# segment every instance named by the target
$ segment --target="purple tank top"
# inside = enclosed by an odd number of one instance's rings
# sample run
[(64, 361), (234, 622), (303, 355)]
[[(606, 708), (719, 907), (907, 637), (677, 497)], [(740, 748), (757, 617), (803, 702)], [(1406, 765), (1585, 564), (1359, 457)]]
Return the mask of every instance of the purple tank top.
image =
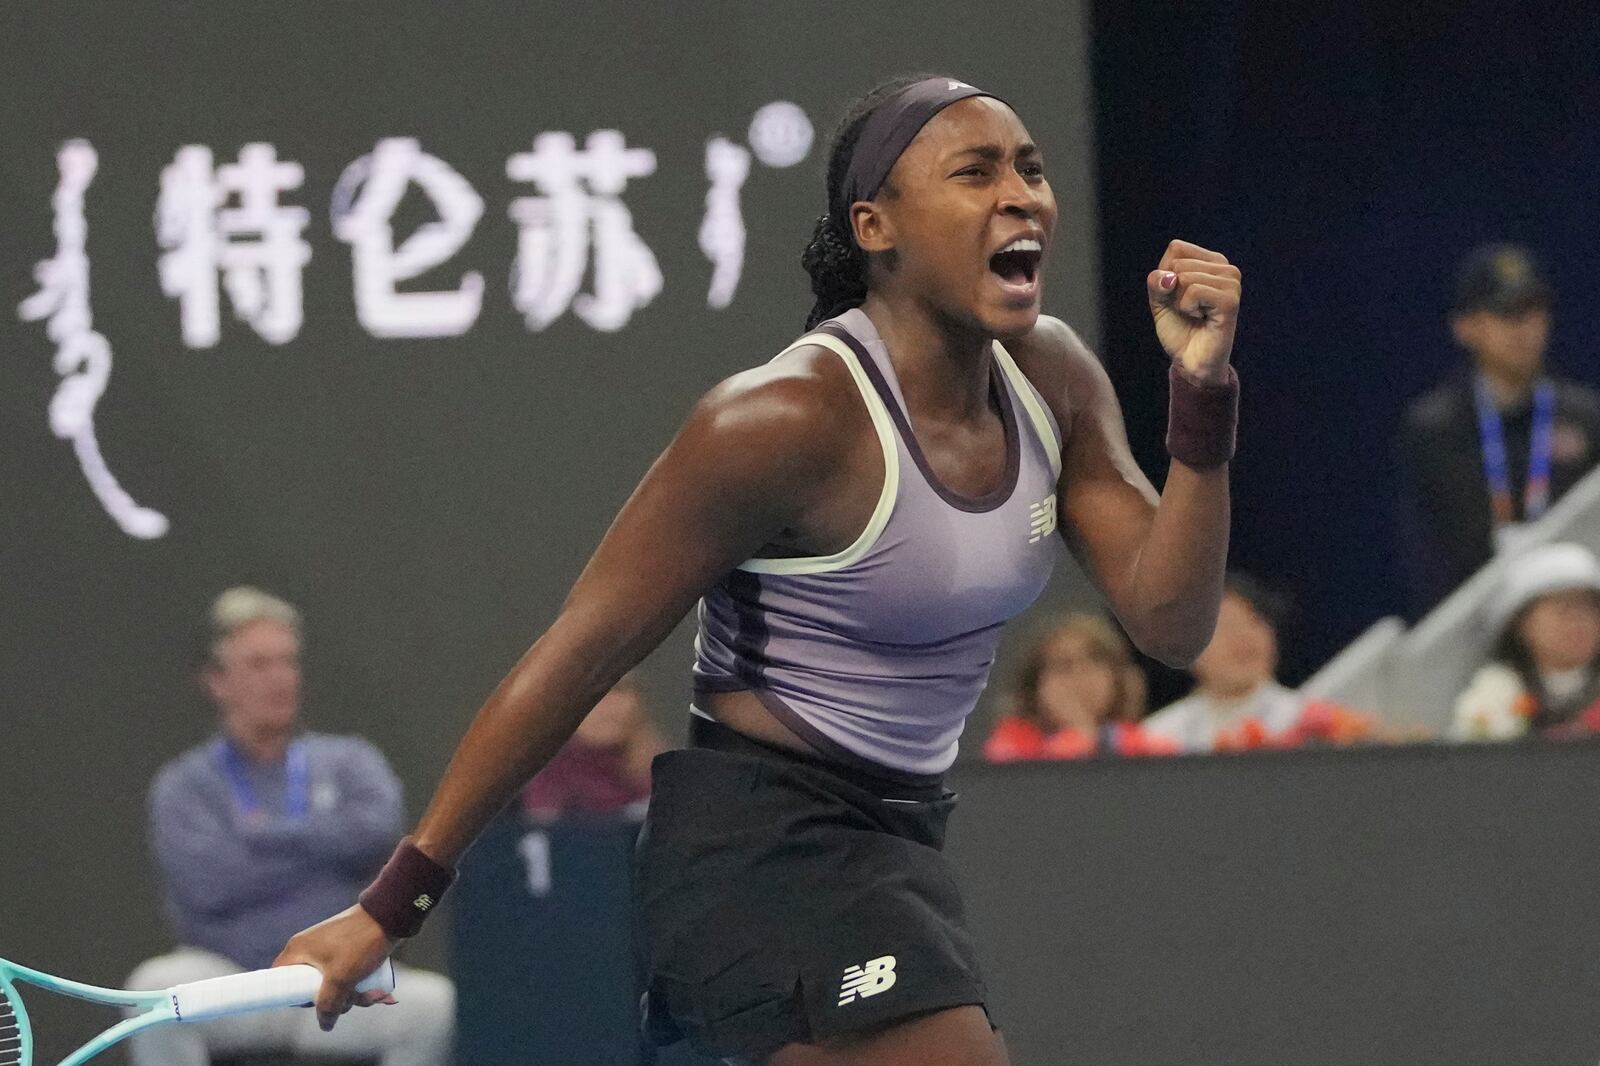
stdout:
[(696, 693), (751, 690), (780, 721), (819, 750), (841, 761), (920, 777), (942, 774), (956, 758), (960, 733), (987, 681), (1003, 623), (1033, 603), (1050, 576), (1059, 549), (1055, 533), (1061, 433), (1045, 401), (996, 342), (989, 381), (1005, 425), (1007, 461), (1001, 485), (986, 497), (962, 497), (940, 483), (916, 443), (887, 351), (867, 315), (855, 308), (804, 336), (777, 358), (802, 346), (825, 346), (845, 360), (866, 404), (884, 452), (885, 476), (877, 509), (855, 544), (829, 557), (748, 560), (719, 582), (699, 603), (694, 672)]

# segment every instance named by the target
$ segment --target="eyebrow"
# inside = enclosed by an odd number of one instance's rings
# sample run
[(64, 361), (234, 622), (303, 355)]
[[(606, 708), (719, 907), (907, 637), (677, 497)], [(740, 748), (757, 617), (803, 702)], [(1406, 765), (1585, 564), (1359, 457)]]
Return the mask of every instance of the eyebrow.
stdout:
[[(999, 145), (991, 144), (984, 144), (966, 147), (955, 152), (953, 156), (975, 155), (987, 161), (998, 161), (1005, 157), (1005, 152)], [(1032, 142), (1026, 142), (1018, 146), (1016, 153), (1017, 158), (1038, 155), (1039, 151), (1037, 145)]]

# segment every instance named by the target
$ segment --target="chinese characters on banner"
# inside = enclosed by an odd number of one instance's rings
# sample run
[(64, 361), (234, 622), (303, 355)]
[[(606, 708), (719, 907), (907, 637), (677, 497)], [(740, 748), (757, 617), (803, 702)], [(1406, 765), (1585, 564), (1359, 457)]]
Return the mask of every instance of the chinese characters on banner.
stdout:
[[(626, 147), (621, 132), (603, 129), (590, 134), (580, 152), (572, 135), (562, 132), (541, 133), (534, 141), (532, 151), (511, 156), (505, 169), (509, 179), (534, 183), (545, 196), (514, 199), (509, 216), (518, 224), (518, 252), (512, 274), (512, 300), (532, 330), (542, 330), (569, 308), (595, 329), (614, 332), (625, 326), (633, 311), (648, 304), (662, 288), (662, 277), (653, 254), (632, 229), (632, 215), (619, 199), (628, 181), (652, 175), (657, 167), (654, 153), (647, 149)], [(593, 294), (580, 294), (578, 290), (589, 263), (591, 242), (593, 247)]]
[[(306, 177), (301, 163), (280, 159), (276, 145), (245, 143), (234, 162), (218, 162), (208, 145), (182, 145), (160, 175), (154, 214), (160, 291), (176, 304), (184, 346), (211, 349), (222, 339), (224, 296), (234, 318), (275, 346), (294, 340), (303, 325), (303, 272), (313, 253), (304, 233), (313, 216), (297, 199)], [(603, 128), (578, 139), (564, 131), (543, 132), (506, 161), (505, 176), (535, 194), (512, 198), (506, 211), (517, 232), (516, 254), (508, 274), (512, 303), (531, 331), (541, 331), (569, 312), (598, 331), (619, 331), (660, 293), (665, 283), (655, 255), (636, 231), (623, 195), (631, 182), (650, 178), (658, 167), (653, 150), (628, 144), (622, 132)], [(465, 249), (484, 213), (484, 200), (467, 179), (412, 138), (391, 136), (348, 165), (332, 189), (330, 220), (333, 236), (350, 246), (355, 315), (365, 331), (377, 338), (453, 337), (470, 331), (482, 309), (484, 274), (465, 269), (454, 286), (426, 292), (400, 286), (446, 264)], [(59, 181), (53, 200), (57, 252), (35, 268), (38, 290), (18, 306), (23, 321), (45, 321), (60, 378), (48, 419), (54, 435), (72, 443), (85, 478), (107, 514), (132, 538), (158, 539), (169, 529), (167, 517), (134, 501), (111, 474), (95, 436), (94, 411), (112, 372), (112, 346), (92, 325), (84, 195), (98, 169), (97, 151), (87, 141), (73, 140), (57, 153)], [(747, 148), (720, 134), (707, 140), (703, 159), (707, 190), (697, 244), (712, 267), (707, 307), (730, 307), (740, 282), (747, 241), (740, 197), (754, 159), (773, 169), (792, 166), (808, 157), (815, 133), (802, 108), (781, 100), (758, 109), (749, 125)], [(426, 198), (437, 217), (398, 238), (392, 222), (402, 200), (413, 188)]]
[[(484, 283), (481, 273), (467, 272), (456, 290), (399, 293), (395, 285), (443, 264), (466, 244), (483, 212), (483, 201), (463, 177), (443, 161), (422, 152), (418, 141), (408, 138), (390, 138), (379, 142), (372, 153), (353, 162), (340, 178), (334, 192), (332, 208), (335, 235), (351, 245), (356, 311), (363, 326), (376, 337), (419, 337), (460, 335), (470, 328), (479, 314)], [(438, 211), (439, 220), (423, 224), (396, 248), (390, 220), (409, 184), (415, 183)]]
[[(279, 194), (299, 188), (304, 172), (298, 163), (279, 162), (272, 144), (245, 144), (237, 163), (214, 167), (211, 149), (196, 144), (180, 148), (173, 163), (163, 170), (155, 221), (158, 243), (167, 250), (159, 260), (163, 294), (179, 300), (184, 343), (191, 348), (211, 348), (220, 340), (219, 272), (237, 316), (272, 344), (281, 344), (296, 336), (302, 323), (301, 271), (310, 258), (310, 246), (300, 236), (310, 217), (306, 208), (278, 205)], [(236, 197), (237, 207), (226, 206)]]

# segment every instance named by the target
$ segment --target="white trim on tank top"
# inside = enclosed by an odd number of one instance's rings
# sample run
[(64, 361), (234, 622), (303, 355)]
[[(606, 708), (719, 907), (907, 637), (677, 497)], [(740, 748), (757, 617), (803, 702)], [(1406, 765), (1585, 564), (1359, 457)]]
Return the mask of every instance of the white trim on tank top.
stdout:
[(899, 486), (899, 464), (897, 439), (889, 413), (853, 352), (842, 342), (826, 333), (815, 333), (803, 337), (774, 357), (774, 361), (804, 346), (819, 346), (831, 350), (843, 360), (864, 400), (882, 448), (885, 470), (883, 485), (874, 511), (868, 523), (854, 543), (837, 553), (827, 556), (749, 559), (737, 568), (748, 572), (790, 576), (822, 573), (844, 569), (863, 558), (877, 542), (888, 522), (894, 508)]
[[(774, 357), (774, 361), (804, 346), (815, 345), (834, 351), (844, 362), (866, 403), (883, 450), (885, 465), (885, 480), (876, 508), (866, 527), (854, 543), (839, 553), (823, 556), (747, 560), (737, 568), (748, 572), (784, 575), (814, 574), (840, 570), (860, 560), (875, 544), (891, 515), (898, 488), (898, 451), (892, 422), (886, 407), (852, 351), (836, 338), (823, 332), (803, 337)], [(995, 340), (993, 347), (996, 360), (1011, 383), (1013, 393), (1018, 397), (1049, 460), (1053, 479), (1059, 480), (1062, 466), (1061, 447), (1051, 423), (1033, 386), (1000, 342)]]
[(1000, 342), (995, 340), (993, 347), (996, 360), (1012, 383), (1013, 390), (1025, 408), (1050, 461), (1053, 478), (1059, 482), (1062, 466), (1061, 447), (1046, 413), (1032, 385)]

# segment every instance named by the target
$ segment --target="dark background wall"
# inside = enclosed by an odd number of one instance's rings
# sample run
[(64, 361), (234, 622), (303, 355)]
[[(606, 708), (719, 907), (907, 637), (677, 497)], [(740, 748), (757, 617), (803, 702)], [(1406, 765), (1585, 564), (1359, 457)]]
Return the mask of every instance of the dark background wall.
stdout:
[(1234, 562), (1282, 584), (1300, 601), (1300, 618), (1285, 644), (1288, 675), (1299, 680), (1375, 619), (1406, 606), (1395, 560), (1393, 440), (1403, 404), (1461, 363), (1445, 323), (1455, 261), (1470, 247), (1488, 240), (1523, 241), (1541, 255), (1559, 295), (1550, 357), (1561, 373), (1600, 385), (1600, 361), (1590, 327), (1592, 245), (1600, 223), (1593, 171), (1600, 158), (1600, 13), (1592, 4), (1396, 3), (1367, 0), (1335, 5), (1277, 4), (1247, 0), (1200, 5), (1110, 0), (1095, 5), (1093, 46), (1103, 258), (1104, 357), (1123, 396), (1135, 450), (1148, 470), (1161, 467), (1162, 374), (1139, 291), (1140, 269), (1174, 234), (1224, 251), (1245, 270), (1245, 296), (1235, 357), (1244, 383), (1240, 455), (1234, 465)]
[[(974, 37), (961, 4), (801, 5), (322, 4), (295, 0), (248, 11), (163, 3), (6, 5), (0, 28), (0, 332), (0, 844), (12, 897), (0, 911), (0, 953), (91, 981), (114, 982), (166, 942), (145, 857), (143, 793), (158, 765), (203, 737), (212, 725), (191, 671), (197, 627), (212, 596), (231, 583), (255, 582), (296, 602), (307, 616), (307, 720), (317, 728), (368, 734), (392, 757), (416, 814), (473, 709), (553, 614), (595, 540), (696, 396), (725, 375), (766, 360), (796, 335), (812, 300), (798, 256), (821, 209), (825, 140), (846, 102), (884, 77), (912, 70), (948, 70), (1016, 100), (1045, 151), (1065, 213), (1048, 306), (1096, 336), (1096, 253), (1086, 16), (1077, 4), (1026, 3), (1015, 9), (1037, 51), (1022, 56), (1014, 39)], [(304, 167), (304, 184), (280, 199), (308, 210), (303, 328), (286, 344), (267, 344), (222, 301), (221, 343), (207, 350), (184, 346), (178, 302), (162, 292), (154, 215), (162, 174), (182, 145), (208, 145), (220, 165), (257, 140)], [(528, 330), (508, 294), (517, 235), (507, 210), (535, 187), (507, 179), (506, 162), (543, 132), (609, 129), (656, 153), (656, 173), (630, 181), (620, 198), (663, 272), (663, 291), (616, 332), (600, 332), (569, 312), (542, 330)], [(485, 278), (481, 312), (464, 336), (375, 339), (357, 320), (349, 246), (334, 236), (329, 211), (339, 176), (382, 137), (412, 136), (477, 190), (484, 212), (462, 250), (403, 289), (454, 289), (468, 270)], [(84, 199), (94, 327), (110, 341), (115, 361), (95, 422), (109, 468), (138, 502), (167, 514), (171, 532), (153, 541), (124, 536), (91, 495), (69, 445), (52, 436), (47, 410), (60, 382), (44, 322), (23, 322), (14, 308), (34, 290), (33, 264), (51, 254), (57, 146), (74, 137), (94, 144), (100, 168)], [(818, 139), (799, 166), (753, 165), (741, 193), (747, 240), (742, 283), (726, 310), (706, 307), (712, 268), (696, 244), (707, 195), (705, 141), (717, 133), (745, 145), (753, 112), (776, 99), (801, 106)], [(688, 698), (689, 639), (681, 630), (645, 667), (646, 688), (669, 730), (678, 730)], [(395, 219), (396, 241), (435, 217), (431, 201), (413, 186)], [(1073, 594), (1069, 566), (1053, 602)]]
[(1073, 766), (971, 767), (956, 777), (964, 801), (952, 824), (951, 855), (964, 881), (996, 1006), (1016, 1063), (1113, 1066), (1336, 1066), (1357, 1062), (1371, 1066), (1590, 1066), (1600, 1054), (1592, 1006), (1600, 992), (1600, 917), (1590, 903), (1600, 852), (1595, 836), (1597, 747), (1528, 745), (1497, 748), (1291, 753)]

